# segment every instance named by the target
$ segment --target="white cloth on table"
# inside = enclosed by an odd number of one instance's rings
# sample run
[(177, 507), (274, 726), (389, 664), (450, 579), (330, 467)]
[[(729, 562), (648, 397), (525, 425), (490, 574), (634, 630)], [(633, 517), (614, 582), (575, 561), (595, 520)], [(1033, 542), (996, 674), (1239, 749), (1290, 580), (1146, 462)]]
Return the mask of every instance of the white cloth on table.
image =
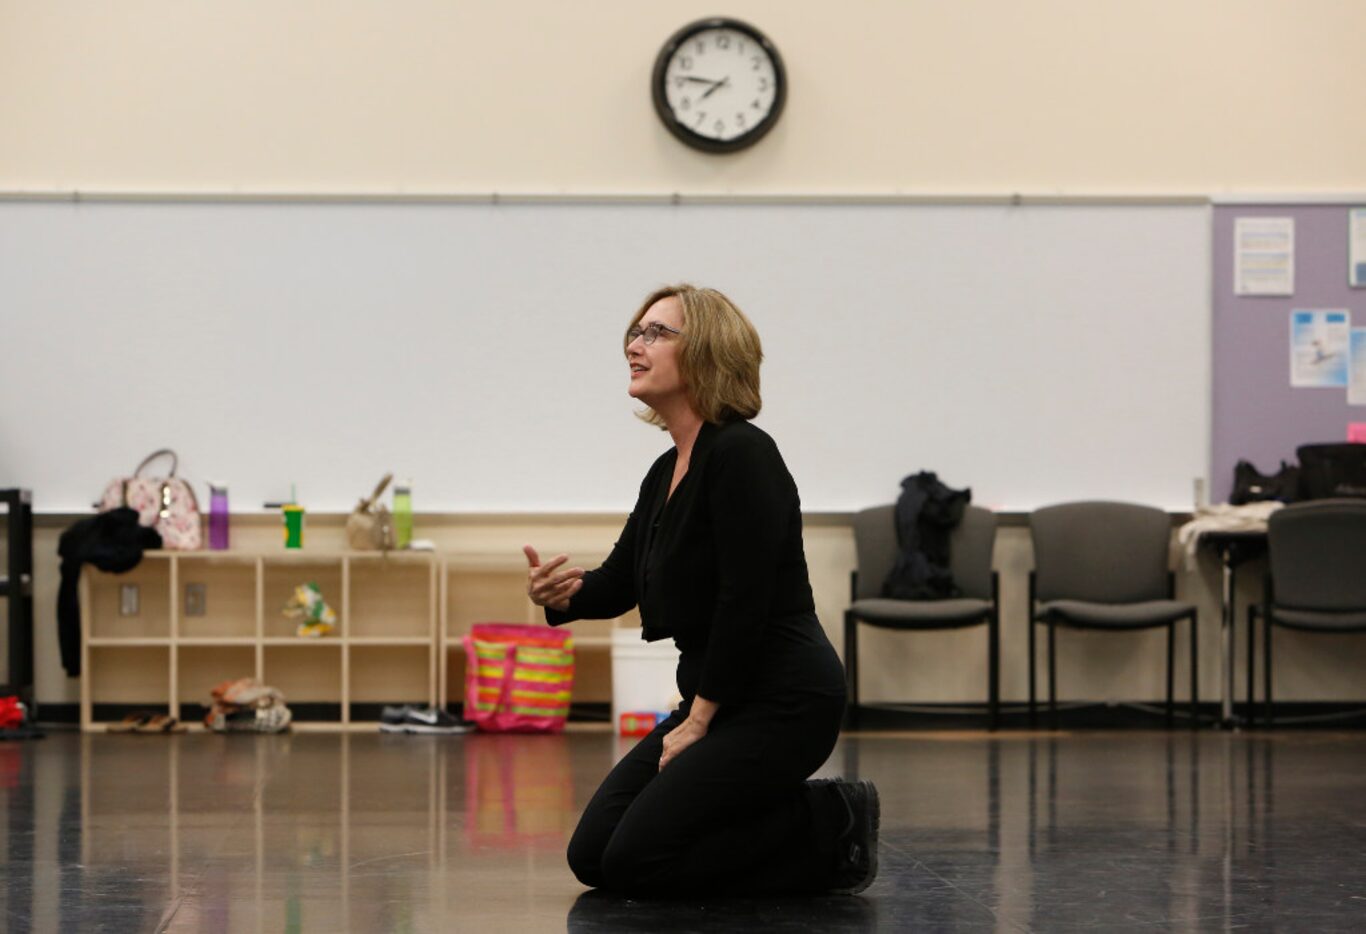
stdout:
[(1201, 535), (1212, 532), (1266, 532), (1270, 515), (1285, 505), (1277, 500), (1242, 505), (1218, 504), (1200, 507), (1193, 518), (1178, 530), (1178, 541), (1185, 551), (1187, 569), (1194, 569)]

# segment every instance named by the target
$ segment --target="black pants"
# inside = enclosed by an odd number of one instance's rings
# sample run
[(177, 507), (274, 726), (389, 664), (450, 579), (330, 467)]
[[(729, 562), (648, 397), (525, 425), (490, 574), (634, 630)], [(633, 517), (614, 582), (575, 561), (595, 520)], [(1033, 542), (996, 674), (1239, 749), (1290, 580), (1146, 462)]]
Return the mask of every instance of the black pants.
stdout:
[(720, 708), (706, 734), (660, 771), (663, 737), (686, 717), (687, 703), (638, 743), (613, 769), (588, 804), (568, 847), (568, 861), (578, 879), (589, 886), (640, 894), (762, 894), (819, 892), (829, 888), (836, 861), (835, 841), (848, 825), (849, 812), (831, 784), (804, 781), (827, 760), (837, 738), (844, 707), (843, 671), (823, 634), (819, 644), (787, 646), (773, 671), (781, 672), (782, 684), (760, 686), (753, 700)]

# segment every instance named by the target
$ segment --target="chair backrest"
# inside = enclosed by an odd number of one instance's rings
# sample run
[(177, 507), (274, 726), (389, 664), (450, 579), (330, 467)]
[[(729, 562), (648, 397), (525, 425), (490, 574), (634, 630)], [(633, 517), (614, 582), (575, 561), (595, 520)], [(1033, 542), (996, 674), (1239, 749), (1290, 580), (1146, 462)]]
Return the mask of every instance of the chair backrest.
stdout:
[(1328, 499), (1289, 506), (1272, 514), (1268, 523), (1268, 541), (1275, 602), (1299, 609), (1336, 610), (1366, 609), (1366, 500)]
[[(995, 513), (981, 507), (966, 506), (961, 522), (950, 535), (950, 569), (956, 584), (965, 596), (991, 600), (992, 565), (997, 521)], [(888, 504), (863, 510), (855, 514), (853, 521), (858, 565), (857, 599), (880, 597), (884, 582), (895, 564), (898, 552), (894, 505)]]
[(1114, 502), (1072, 502), (1041, 508), (1030, 515), (1036, 579), (1035, 597), (1040, 601), (1071, 599), (1102, 603), (1126, 603), (1167, 598), (1170, 560), (1171, 520), (1165, 511), (1149, 506)]

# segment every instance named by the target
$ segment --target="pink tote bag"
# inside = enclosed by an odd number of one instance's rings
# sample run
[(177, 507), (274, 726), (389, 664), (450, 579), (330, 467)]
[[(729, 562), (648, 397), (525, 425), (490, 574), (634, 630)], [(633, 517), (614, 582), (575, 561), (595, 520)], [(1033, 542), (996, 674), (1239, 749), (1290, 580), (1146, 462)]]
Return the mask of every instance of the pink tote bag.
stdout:
[(464, 718), (484, 732), (562, 732), (568, 716), (574, 676), (573, 644), (571, 634), (533, 625), (502, 623), (478, 623), (463, 640), (466, 656), (466, 684)]

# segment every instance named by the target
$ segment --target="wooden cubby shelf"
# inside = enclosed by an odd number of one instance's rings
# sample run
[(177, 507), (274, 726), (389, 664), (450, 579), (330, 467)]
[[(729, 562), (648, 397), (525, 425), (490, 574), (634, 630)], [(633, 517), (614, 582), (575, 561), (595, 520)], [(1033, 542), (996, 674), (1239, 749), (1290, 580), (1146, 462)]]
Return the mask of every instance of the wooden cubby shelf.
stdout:
[[(81, 728), (94, 731), (106, 727), (96, 712), (133, 706), (164, 710), (179, 718), (184, 707), (208, 706), (211, 687), (224, 680), (252, 676), (281, 690), (292, 708), (337, 712), (324, 726), (347, 728), (356, 704), (387, 703), (436, 704), (436, 626), (441, 557), (433, 553), (375, 554), (344, 553), (152, 552), (129, 574), (111, 575), (88, 569), (82, 581), (83, 664)], [(338, 617), (334, 631), (322, 637), (300, 637), (282, 611), (296, 586), (315, 582)], [(125, 587), (137, 587), (135, 596), (125, 593)]]
[[(118, 712), (132, 707), (163, 710), (174, 716), (208, 705), (213, 685), (232, 678), (253, 677), (282, 690), (300, 729), (370, 728), (379, 704), (403, 703), (453, 705), (464, 701), (464, 637), (477, 622), (542, 623), (543, 615), (526, 597), (526, 565), (519, 554), (406, 552), (148, 552), (135, 570), (117, 576), (87, 568), (81, 581), (83, 676), (81, 690), (81, 726), (86, 731), (102, 731)], [(610, 654), (612, 628), (640, 625), (634, 613), (620, 619), (572, 623), (577, 664), (574, 701), (591, 703), (611, 701)], [(282, 611), (296, 585), (315, 582), (338, 617), (336, 628), (323, 638), (300, 637)]]

